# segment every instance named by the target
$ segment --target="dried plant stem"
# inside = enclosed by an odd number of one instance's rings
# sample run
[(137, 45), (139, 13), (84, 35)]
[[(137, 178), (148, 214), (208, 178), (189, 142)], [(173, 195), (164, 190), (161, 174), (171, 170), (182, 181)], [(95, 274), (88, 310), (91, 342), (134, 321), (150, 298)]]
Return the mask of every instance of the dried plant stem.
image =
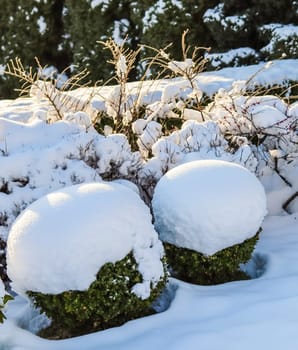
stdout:
[(290, 214), (289, 209), (288, 211), (288, 207), (291, 203), (292, 202), (296, 199), (297, 196), (298, 198), (298, 191), (296, 192), (287, 199), (282, 206), (282, 207), (286, 212)]
[[(39, 73), (48, 67), (43, 67), (37, 58), (35, 58), (37, 69), (30, 67), (26, 70), (19, 57), (10, 60), (5, 71), (5, 74), (18, 78), (21, 84), (21, 88), (16, 90), (19, 91), (21, 96), (33, 94), (39, 95), (50, 103), (56, 115), (57, 119), (62, 119), (65, 112), (85, 111), (90, 103), (91, 99), (94, 95), (94, 88), (91, 92), (89, 98), (85, 99), (83, 102), (81, 98), (72, 96), (68, 92), (75, 89), (89, 86), (91, 81), (84, 82), (89, 74), (87, 68), (81, 71), (71, 77), (64, 83), (60, 89), (56, 88), (57, 84), (57, 79), (51, 78), (41, 78)], [(65, 73), (70, 68), (66, 68), (61, 74)]]

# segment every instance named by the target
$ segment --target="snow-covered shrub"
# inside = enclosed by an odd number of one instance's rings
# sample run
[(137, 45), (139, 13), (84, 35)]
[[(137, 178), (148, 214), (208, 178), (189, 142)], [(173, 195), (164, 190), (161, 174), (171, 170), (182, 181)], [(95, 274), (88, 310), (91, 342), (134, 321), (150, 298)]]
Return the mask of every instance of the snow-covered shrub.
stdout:
[[(120, 44), (112, 39), (110, 39), (104, 42), (100, 42), (104, 47), (110, 51), (112, 59), (107, 62), (112, 64), (114, 69), (114, 74), (113, 79), (117, 85), (111, 89), (110, 93), (105, 98), (105, 112), (98, 116), (97, 121), (97, 129), (105, 131), (106, 127), (109, 127), (110, 131), (116, 133), (125, 132), (128, 138), (131, 131), (131, 124), (139, 116), (139, 111), (142, 107), (138, 97), (139, 89), (133, 93), (128, 89), (128, 82), (129, 76), (134, 68), (135, 62), (141, 50), (141, 46), (137, 50), (132, 50), (125, 47), (126, 39)], [(104, 123), (108, 121), (108, 125)]]
[[(38, 70), (35, 72), (32, 67), (27, 72), (19, 58), (14, 59), (16, 60), (10, 60), (6, 68), (6, 74), (19, 79), (19, 81), (23, 83), (21, 90), (20, 89), (22, 95), (28, 95), (41, 104), (45, 104), (47, 107), (46, 111), (43, 116), (44, 120), (51, 122), (63, 119), (67, 113), (83, 112), (87, 112), (93, 121), (97, 113), (90, 102), (94, 94), (94, 89), (89, 89), (89, 93), (82, 94), (78, 89), (80, 87), (84, 87), (84, 80), (89, 73), (86, 69), (74, 75), (70, 78), (65, 80), (62, 85), (59, 77), (51, 74), (41, 74), (48, 68), (42, 67), (37, 58), (36, 61)], [(70, 93), (72, 89), (77, 89), (75, 94)]]
[[(263, 95), (259, 96), (251, 95), (246, 92), (247, 86), (245, 81), (238, 81), (233, 84), (233, 88), (229, 91), (222, 89), (219, 90), (214, 99), (207, 107), (205, 111), (212, 120), (216, 121), (224, 134), (228, 133), (233, 135), (244, 136), (250, 139), (256, 137), (261, 139), (265, 136), (273, 136), (277, 137), (282, 134), (286, 134), (291, 129), (291, 125), (295, 123), (295, 119), (288, 114), (288, 104), (277, 96), (271, 95)], [(254, 142), (259, 145), (261, 142)]]
[(260, 34), (266, 38), (267, 45), (260, 50), (262, 54), (266, 55), (270, 59), (275, 59), (290, 56), (288, 57), (298, 58), (298, 52), (297, 48), (298, 42), (298, 26), (291, 24), (286, 25), (277, 23), (271, 23), (260, 27)]
[(240, 264), (245, 263), (250, 260), (253, 251), (259, 237), (257, 232), (257, 234), (251, 238), (246, 240), (240, 244), (237, 244), (222, 250), (210, 256), (207, 256), (194, 250), (180, 247), (169, 243), (164, 243), (167, 260), (170, 266), (171, 272), (173, 276), (190, 283), (205, 285), (211, 285), (223, 283), (235, 280), (249, 279), (247, 274), (239, 269)]
[(5, 280), (5, 244), (9, 229), (18, 214), (31, 203), (42, 196), (63, 187), (85, 182), (101, 181), (101, 179), (112, 180), (118, 178), (123, 178), (134, 180), (142, 162), (139, 152), (132, 152), (127, 139), (124, 134), (115, 134), (105, 137), (97, 133), (89, 124), (90, 120), (85, 112), (77, 112), (72, 114), (68, 114), (65, 119), (49, 124), (34, 115), (28, 122), (19, 122), (4, 118), (0, 118), (0, 158), (1, 164), (0, 181), (0, 276)]
[[(229, 91), (220, 89), (213, 99), (215, 100), (207, 106), (204, 112), (208, 115), (210, 119), (216, 122), (223, 134), (231, 140), (239, 137), (246, 141), (250, 144), (258, 147), (263, 146), (268, 150), (279, 148), (280, 142), (286, 138), (293, 139), (296, 133), (297, 117), (290, 105), (278, 96), (272, 95), (264, 95), (256, 96), (246, 92), (248, 87), (244, 81), (234, 82), (233, 88)], [(293, 147), (295, 147), (295, 142), (289, 142)], [(258, 152), (255, 152), (256, 157), (259, 158)]]
[(220, 2), (216, 7), (208, 9), (203, 16), (203, 20), (208, 29), (213, 33), (216, 33), (217, 37), (217, 44), (220, 49), (226, 47), (226, 45), (231, 48), (235, 47), (234, 45), (235, 35), (237, 35), (238, 42), (244, 43), (246, 42), (247, 32), (250, 28), (248, 26), (249, 16), (245, 13), (229, 16), (225, 14), (224, 9), (224, 4)]
[(250, 64), (253, 62), (258, 61), (258, 53), (253, 49), (249, 47), (241, 47), (243, 48), (232, 49), (226, 52), (218, 53), (211, 53), (206, 56), (208, 60), (207, 68), (213, 68), (219, 69), (230, 66), (236, 67), (245, 65)]
[(34, 303), (52, 319), (51, 332), (63, 337), (80, 334), (119, 325), (128, 320), (146, 315), (153, 312), (151, 305), (154, 299), (161, 293), (166, 281), (165, 267), (163, 261), (164, 249), (152, 224), (149, 209), (135, 192), (125, 186), (113, 183), (91, 183), (73, 186), (50, 194), (36, 201), (25, 210), (14, 223), (10, 232), (8, 242), (8, 273), (14, 289), (20, 294), (27, 294), (33, 299)]
[(139, 180), (142, 187), (152, 194), (154, 188), (156, 183), (166, 172), (182, 163), (188, 162), (193, 160), (206, 159), (219, 159), (238, 163), (246, 167), (252, 171), (256, 170), (257, 162), (251, 148), (245, 140), (239, 141), (239, 146), (236, 151), (232, 150), (227, 140), (226, 140), (217, 123), (213, 121), (200, 122), (196, 120), (188, 120), (182, 124), (180, 129), (174, 131), (168, 136), (159, 139), (152, 145), (152, 153), (153, 157), (149, 159), (139, 172)]
[(233, 84), (233, 88), (229, 91), (222, 89), (214, 96), (214, 100), (204, 109), (204, 113), (217, 124), (225, 138), (229, 143), (230, 147), (236, 151), (244, 144), (248, 146), (252, 152), (256, 163), (255, 172), (265, 186), (267, 194), (272, 192), (272, 181), (268, 179), (274, 177), (275, 185), (285, 193), (279, 199), (279, 205), (274, 205), (276, 209), (272, 213), (276, 213), (282, 209), (291, 212), (288, 206), (288, 198), (296, 199), (296, 182), (295, 177), (291, 175), (296, 167), (296, 156), (298, 151), (297, 144), (297, 103), (290, 104), (284, 99), (275, 95), (263, 94), (257, 95), (248, 90), (252, 88), (249, 81), (238, 81)]
[(169, 264), (173, 270), (174, 275), (188, 281), (204, 284), (218, 283), (237, 278), (239, 274), (239, 264), (247, 262), (250, 257), (257, 239), (257, 234), (266, 212), (266, 199), (264, 189), (255, 176), (242, 166), (228, 162), (216, 160), (207, 160), (186, 163), (167, 172), (156, 185), (153, 198), (153, 210), (156, 229), (159, 233), (161, 240), (166, 243), (166, 250)]

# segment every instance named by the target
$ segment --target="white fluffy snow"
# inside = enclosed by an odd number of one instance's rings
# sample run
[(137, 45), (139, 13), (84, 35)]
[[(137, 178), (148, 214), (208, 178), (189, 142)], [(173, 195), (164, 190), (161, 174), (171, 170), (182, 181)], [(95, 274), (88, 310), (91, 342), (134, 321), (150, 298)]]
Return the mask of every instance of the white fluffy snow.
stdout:
[(256, 56), (257, 54), (255, 50), (249, 47), (241, 47), (243, 48), (232, 49), (226, 52), (222, 53), (215, 53), (207, 54), (206, 57), (210, 63), (213, 67), (217, 67), (223, 64), (228, 65), (239, 66), (239, 60), (241, 63), (241, 59), (243, 59), (249, 57)]
[(212, 22), (220, 22), (220, 23), (224, 30), (228, 29), (234, 31), (240, 30), (244, 28), (246, 24), (247, 19), (247, 15), (231, 16), (227, 16), (225, 15), (223, 10), (225, 5), (221, 3), (216, 6), (216, 7), (209, 9), (204, 13), (203, 18), (203, 19), (205, 23)]
[(8, 273), (12, 281), (13, 289), (20, 293), (27, 291), (37, 291), (45, 293), (55, 294), (70, 290), (86, 290), (94, 280), (99, 269), (106, 263), (119, 261), (132, 251), (138, 264), (138, 268), (143, 277), (143, 282), (134, 286), (133, 290), (140, 298), (145, 299), (150, 295), (150, 285), (155, 285), (163, 275), (163, 268), (161, 260), (163, 249), (151, 222), (151, 216), (149, 210), (136, 193), (124, 186), (113, 183), (91, 183), (73, 186), (52, 193), (36, 201), (31, 205), (17, 218), (10, 231), (7, 246)]
[[(71, 113), (66, 115), (66, 119), (50, 124), (31, 115), (33, 109), (25, 112), (27, 106), (22, 99), (12, 113), (8, 110), (6, 117), (0, 118), (0, 218), (2, 214), (8, 219), (0, 226), (0, 237), (6, 239), (11, 224), (20, 211), (35, 200), (48, 193), (63, 187), (85, 182), (100, 181), (102, 172), (106, 174), (110, 172), (119, 173), (119, 177), (129, 177), (131, 172), (135, 173), (139, 166), (140, 156), (138, 152), (132, 152), (127, 140), (124, 135), (112, 135), (104, 137), (95, 132), (93, 128), (88, 127), (90, 120), (84, 112)], [(28, 113), (26, 121), (11, 120), (8, 116), (14, 116), (20, 113)], [(18, 112), (21, 104), (23, 107), (22, 112)], [(6, 186), (6, 191), (1, 188)]]
[[(37, 118), (30, 123), (24, 123), (10, 120), (6, 118), (0, 118), (0, 150), (6, 154), (10, 154), (22, 151), (29, 148), (39, 147), (40, 148), (49, 146), (49, 140), (53, 143), (57, 143), (61, 140), (72, 134), (78, 134), (84, 130), (77, 124), (71, 124), (66, 121), (60, 121), (53, 124), (47, 124), (43, 121)], [(20, 137), (16, 137), (17, 134)]]
[(267, 24), (262, 26), (259, 30), (269, 34), (270, 33), (271, 38), (270, 42), (266, 46), (261, 49), (261, 51), (265, 52), (273, 53), (275, 48), (278, 43), (283, 42), (288, 42), (288, 46), (291, 50), (291, 46), (294, 45), (297, 40), (298, 36), (298, 26), (296, 26), (292, 24), (285, 25), (277, 23), (270, 23), (272, 24)]
[(76, 338), (57, 341), (43, 339), (16, 325), (21, 323), (25, 329), (29, 323), (35, 321), (33, 317), (28, 317), (29, 312), (27, 302), (19, 299), (8, 303), (7, 314), (8, 320), (0, 328), (0, 344), (6, 350), (94, 350), (98, 349), (111, 350), (150, 350), (154, 349), (189, 350), (197, 350), (200, 343), (207, 350), (215, 350), (223, 348), (233, 350), (250, 350), (254, 349), (289, 350), (297, 349), (298, 343), (297, 330), (298, 320), (298, 287), (297, 280), (298, 276), (297, 253), (298, 248), (297, 231), (297, 214), (291, 216), (269, 217), (265, 221), (259, 243), (256, 248), (256, 253), (251, 265), (253, 271), (265, 272), (258, 278), (247, 281), (236, 281), (225, 284), (213, 286), (198, 286), (171, 279), (170, 285), (175, 291), (172, 302), (168, 310), (162, 313), (128, 322), (122, 326)]
[[(157, 179), (167, 170), (189, 160), (219, 157), (223, 159), (243, 164), (255, 172), (257, 163), (261, 164), (260, 179), (266, 190), (269, 213), (282, 216), (266, 218), (254, 256), (247, 268), (256, 279), (247, 281), (238, 281), (216, 286), (196, 286), (171, 279), (170, 289), (175, 290), (170, 308), (163, 313), (129, 322), (123, 326), (81, 337), (59, 341), (44, 340), (34, 335), (46, 322), (25, 300), (18, 296), (6, 306), (5, 313), (8, 319), (0, 327), (0, 348), (7, 350), (93, 350), (101, 348), (107, 350), (147, 350), (168, 348), (174, 350), (197, 350), (199, 344), (207, 350), (216, 350), (222, 348), (249, 350), (253, 349), (290, 350), (298, 348), (297, 328), (298, 322), (298, 283), (297, 253), (298, 249), (297, 228), (297, 199), (289, 206), (293, 215), (287, 216), (281, 205), (298, 189), (297, 143), (289, 143), (289, 137), (298, 137), (294, 134), (282, 135), (278, 145), (271, 144), (272, 140), (268, 140), (269, 154), (278, 159), (280, 173), (294, 185), (290, 188), (279, 175), (272, 170), (272, 161), (262, 149), (252, 150), (245, 138), (237, 137), (238, 151), (230, 154), (215, 122), (202, 123), (187, 121), (182, 129), (156, 142), (152, 147), (152, 163), (143, 171)], [(119, 135), (111, 135), (105, 138), (94, 133), (82, 125), (74, 125), (80, 118), (63, 115), (67, 135), (60, 139), (56, 137), (56, 128), (44, 123), (42, 132), (46, 138), (40, 147), (34, 132), (31, 139), (22, 147), (22, 138), (26, 139), (31, 132), (30, 128), (19, 128), (11, 142), (16, 147), (14, 152), (0, 156), (0, 186), (6, 183), (11, 193), (0, 193), (0, 210), (10, 218), (0, 229), (0, 236), (5, 238), (9, 228), (18, 213), (34, 200), (51, 191), (80, 182), (100, 181), (100, 176), (115, 171), (113, 160), (117, 159), (117, 177), (126, 177), (131, 168), (134, 173), (139, 170), (140, 160), (138, 152), (131, 152), (127, 140)], [(199, 75), (196, 81), (204, 93), (212, 95), (220, 88), (226, 89), (226, 96), (220, 97), (218, 103), (227, 103), (229, 90), (235, 80), (250, 80), (252, 84), (264, 84), (270, 86), (290, 80), (298, 80), (298, 60), (281, 60), (266, 65), (262, 64), (246, 67), (228, 68), (215, 72), (206, 72)], [(0, 116), (10, 120), (31, 124), (35, 118), (48, 117), (48, 104), (35, 97), (0, 101)], [(258, 98), (251, 104), (247, 105), (262, 129), (270, 124), (270, 111), (274, 112), (273, 121), (281, 122), (279, 111), (294, 119), (298, 116), (297, 103), (289, 106), (287, 112), (279, 99)], [(140, 103), (159, 103), (162, 97), (171, 97), (168, 92), (174, 91), (167, 80), (144, 82), (140, 95)], [(101, 87), (91, 103), (94, 109), (106, 111), (105, 99), (111, 95), (111, 87)], [(90, 96), (90, 90), (78, 89), (68, 95), (86, 101)], [(140, 83), (127, 84), (127, 94), (137, 94)], [(138, 136), (142, 134), (146, 123), (140, 122), (134, 126)], [(167, 100), (159, 110), (165, 115), (172, 111)], [(200, 121), (192, 112), (185, 114)], [(137, 192), (133, 185), (127, 182), (126, 185)], [(184, 96), (188, 93), (182, 89), (179, 93)], [(240, 100), (233, 100), (238, 103), (236, 107), (241, 107)], [(250, 159), (248, 167), (243, 158)], [(281, 157), (287, 155), (288, 163)], [(72, 119), (67, 125), (66, 118)], [(237, 83), (238, 89), (243, 85)], [(259, 110), (256, 104), (262, 105)]]
[(42, 16), (38, 18), (37, 23), (37, 24), (39, 28), (39, 32), (42, 34), (44, 34), (46, 32), (47, 26), (45, 20), (46, 19)]
[(207, 255), (212, 255), (225, 248), (240, 243), (256, 234), (266, 214), (266, 200), (264, 189), (255, 176), (242, 166), (227, 162), (215, 160), (206, 160), (186, 163), (175, 168), (166, 173), (158, 183), (155, 189), (152, 203), (156, 229), (159, 233), (162, 241), (170, 243), (180, 247), (191, 249)]
[(108, 0), (91, 0), (91, 3), (90, 4), (92, 9), (100, 5), (108, 5)]

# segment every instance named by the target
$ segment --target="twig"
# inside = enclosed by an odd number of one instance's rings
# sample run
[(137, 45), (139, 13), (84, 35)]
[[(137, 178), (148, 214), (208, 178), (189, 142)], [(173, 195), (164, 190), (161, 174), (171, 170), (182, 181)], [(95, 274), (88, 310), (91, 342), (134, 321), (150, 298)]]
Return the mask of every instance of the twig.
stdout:
[(290, 214), (289, 209), (288, 211), (288, 207), (293, 200), (295, 200), (296, 197), (298, 197), (298, 191), (297, 191), (292, 195), (290, 196), (282, 206), (282, 207), (286, 212)]
[(278, 168), (278, 158), (274, 158), (274, 169), (279, 176), (288, 186), (292, 188), (293, 186), (280, 172)]

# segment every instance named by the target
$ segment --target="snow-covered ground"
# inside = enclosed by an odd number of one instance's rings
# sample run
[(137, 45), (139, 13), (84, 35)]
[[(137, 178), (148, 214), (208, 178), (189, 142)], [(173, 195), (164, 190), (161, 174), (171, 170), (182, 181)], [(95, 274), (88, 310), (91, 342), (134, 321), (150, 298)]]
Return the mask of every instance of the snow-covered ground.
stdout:
[(255, 259), (251, 265), (252, 270), (263, 274), (258, 278), (247, 281), (233, 282), (215, 286), (198, 286), (171, 279), (170, 286), (174, 292), (172, 303), (168, 310), (162, 313), (129, 322), (121, 327), (67, 340), (55, 341), (44, 340), (15, 325), (14, 318), (18, 318), (22, 325), (31, 324), (34, 329), (34, 319), (30, 320), (30, 312), (26, 302), (18, 299), (9, 303), (8, 308), (8, 320), (0, 328), (0, 343), (5, 350), (94, 350), (101, 349), (108, 350), (171, 349), (175, 350), (190, 349), (196, 350), (200, 345), (208, 350), (227, 349), (241, 349), (245, 350), (270, 348), (276, 350), (282, 349), (287, 350), (297, 349), (298, 343), (297, 327), (298, 323), (298, 276), (297, 253), (298, 249), (297, 226), (297, 213), (289, 216), (267, 218), (263, 226), (264, 230), (261, 235), (255, 254)]
[[(5, 307), (6, 320), (0, 327), (0, 350), (106, 350), (163, 349), (168, 348), (175, 350), (204, 348), (208, 350), (227, 349), (248, 349), (295, 350), (298, 346), (298, 267), (297, 263), (298, 241), (298, 213), (294, 205), (290, 216), (281, 210), (280, 202), (289, 196), (290, 192), (282, 187), (283, 180), (268, 176), (263, 181), (266, 190), (270, 216), (265, 217), (263, 229), (252, 260), (244, 268), (255, 278), (245, 281), (237, 281), (215, 286), (204, 286), (194, 285), (171, 279), (166, 293), (163, 298), (164, 305), (171, 299), (169, 307), (163, 312), (129, 322), (120, 327), (66, 340), (53, 341), (42, 339), (34, 334), (43, 322), (48, 322), (31, 308), (27, 301), (18, 296)], [(100, 172), (86, 165), (86, 160), (78, 150), (81, 145), (90, 157), (95, 155), (99, 157), (97, 168), (108, 171), (109, 160), (100, 153), (103, 148), (111, 156), (119, 156), (121, 160), (119, 166), (124, 175), (128, 173), (127, 162), (137, 164), (136, 155), (127, 148), (123, 139), (110, 136), (106, 138), (95, 134), (84, 122), (75, 124), (63, 121), (44, 127), (41, 121), (35, 119), (43, 114), (45, 107), (35, 98), (12, 101), (6, 100), (0, 102), (0, 116), (4, 117), (0, 126), (0, 147), (3, 153), (0, 159), (0, 179), (10, 179), (7, 183), (0, 184), (7, 193), (0, 193), (0, 203), (12, 211), (7, 224), (12, 225), (15, 212), (14, 206), (17, 200), (19, 210), (41, 196), (64, 186), (80, 182), (101, 181)], [(203, 73), (197, 80), (204, 93), (214, 94), (218, 88), (230, 88), (234, 80), (247, 80), (262, 68), (263, 64), (244, 68), (226, 69), (211, 73)], [(254, 77), (257, 82), (270, 85), (288, 80), (298, 80), (298, 60), (285, 60), (275, 62)], [(146, 97), (151, 104), (170, 92), (165, 89), (170, 82), (164, 81), (151, 85)], [(19, 130), (18, 120), (27, 122), (31, 118), (31, 122)], [(290, 179), (294, 185), (293, 191), (297, 191), (297, 182), (294, 175)], [(103, 105), (98, 97), (94, 102), (94, 106), (98, 108)], [(100, 94), (110, 94), (109, 88), (104, 88)], [(7, 236), (7, 231), (3, 226), (0, 236)], [(40, 168), (46, 172), (40, 174)], [(35, 182), (30, 182), (29, 175)], [(15, 167), (19, 163), (23, 167)], [(290, 117), (295, 117), (293, 112)]]

